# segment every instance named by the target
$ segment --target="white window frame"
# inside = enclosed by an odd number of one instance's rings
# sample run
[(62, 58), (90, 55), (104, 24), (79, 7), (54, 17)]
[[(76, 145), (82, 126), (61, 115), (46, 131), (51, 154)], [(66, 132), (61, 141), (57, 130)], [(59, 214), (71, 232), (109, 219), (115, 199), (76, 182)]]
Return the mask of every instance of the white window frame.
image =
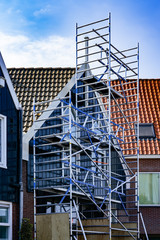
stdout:
[(8, 223), (0, 223), (0, 226), (4, 226), (8, 227), (8, 240), (12, 240), (12, 203), (8, 202), (0, 201), (0, 207), (8, 208)]
[[(160, 204), (142, 204), (142, 203), (139, 203), (140, 207), (159, 207), (160, 206)], [(139, 172), (139, 174), (160, 174), (160, 172)], [(159, 182), (159, 187), (160, 187), (160, 182)], [(139, 192), (140, 192), (140, 189), (139, 189)], [(140, 181), (140, 180), (139, 181)], [(160, 180), (159, 181), (160, 181)], [(140, 195), (140, 194), (139, 194)], [(139, 196), (140, 197), (140, 196)], [(160, 196), (159, 196), (160, 197)]]
[(1, 155), (0, 168), (7, 168), (7, 117), (1, 114), (0, 113), (0, 117), (1, 131)]

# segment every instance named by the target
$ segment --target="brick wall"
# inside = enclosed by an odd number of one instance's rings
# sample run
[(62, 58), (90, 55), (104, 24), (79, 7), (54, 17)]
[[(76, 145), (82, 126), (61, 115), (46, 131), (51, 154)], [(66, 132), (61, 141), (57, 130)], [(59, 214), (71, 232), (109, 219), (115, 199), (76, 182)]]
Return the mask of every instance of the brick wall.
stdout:
[(160, 172), (160, 158), (158, 159), (140, 159), (140, 172)]
[[(23, 204), (24, 209), (23, 210), (23, 218), (27, 218), (30, 219), (30, 220), (33, 225), (34, 221), (34, 202), (33, 193), (28, 193), (27, 190), (27, 163), (26, 161), (22, 161), (23, 170), (22, 174), (23, 178), (23, 187), (24, 193)], [(19, 235), (19, 204), (15, 203), (13, 203), (12, 208), (12, 230), (13, 240), (17, 240)]]
[(19, 231), (19, 204), (15, 203), (13, 203), (12, 206), (12, 232), (13, 240), (17, 240), (19, 235), (18, 233)]
[[(149, 234), (160, 234), (160, 207), (140, 207), (140, 210), (142, 213), (144, 220), (148, 235)], [(141, 223), (141, 234), (145, 233), (144, 232), (142, 225)]]
[(24, 206), (23, 217), (26, 218), (30, 219), (30, 220), (33, 225), (34, 221), (34, 202), (33, 193), (28, 193), (27, 190), (27, 161), (22, 161), (23, 167), (23, 181), (24, 197)]
[[(160, 234), (160, 207), (140, 207), (140, 210), (142, 213), (147, 230), (148, 234)], [(140, 159), (140, 172), (160, 172), (160, 159)], [(145, 233), (144, 232), (141, 224), (141, 233)]]

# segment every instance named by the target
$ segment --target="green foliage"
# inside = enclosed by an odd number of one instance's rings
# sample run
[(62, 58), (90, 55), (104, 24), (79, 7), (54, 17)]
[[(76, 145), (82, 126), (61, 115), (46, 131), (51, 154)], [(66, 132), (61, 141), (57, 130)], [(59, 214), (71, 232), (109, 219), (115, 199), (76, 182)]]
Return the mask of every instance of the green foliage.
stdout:
[(33, 238), (32, 239), (33, 233), (33, 225), (31, 224), (29, 219), (25, 218), (22, 220), (22, 222), (20, 234), (20, 239), (23, 240), (32, 240)]

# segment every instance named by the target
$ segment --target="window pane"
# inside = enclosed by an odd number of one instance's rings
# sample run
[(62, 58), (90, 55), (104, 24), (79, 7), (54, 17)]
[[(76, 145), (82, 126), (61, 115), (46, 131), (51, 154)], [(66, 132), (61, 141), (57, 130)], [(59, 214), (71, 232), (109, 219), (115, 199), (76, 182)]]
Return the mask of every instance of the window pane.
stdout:
[(0, 207), (0, 223), (8, 223), (8, 208), (4, 208)]
[(139, 124), (139, 134), (140, 138), (154, 138), (155, 137), (154, 126), (153, 124), (147, 124), (141, 123), (143, 124)]
[(159, 194), (159, 173), (141, 173), (140, 176), (140, 204), (158, 204), (160, 203)]
[(8, 227), (0, 226), (0, 240), (8, 240)]

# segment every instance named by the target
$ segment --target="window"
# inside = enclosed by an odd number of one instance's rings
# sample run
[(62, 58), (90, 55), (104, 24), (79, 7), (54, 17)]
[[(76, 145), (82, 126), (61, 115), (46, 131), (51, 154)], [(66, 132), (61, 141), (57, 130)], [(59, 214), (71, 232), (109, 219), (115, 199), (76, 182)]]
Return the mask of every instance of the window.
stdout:
[(11, 203), (1, 202), (0, 203), (0, 240), (11, 240), (12, 238), (12, 205)]
[(155, 134), (154, 127), (152, 123), (144, 123), (142, 124), (143, 123), (139, 124), (139, 137), (142, 138), (155, 138)]
[(154, 173), (140, 173), (139, 176), (139, 190), (140, 200), (140, 204), (145, 205), (160, 205), (160, 173), (156, 173), (158, 172)]
[(6, 160), (7, 146), (7, 141), (6, 141), (7, 139), (6, 134), (7, 136), (6, 127), (6, 117), (0, 114), (0, 167), (2, 168), (6, 168), (7, 166)]

